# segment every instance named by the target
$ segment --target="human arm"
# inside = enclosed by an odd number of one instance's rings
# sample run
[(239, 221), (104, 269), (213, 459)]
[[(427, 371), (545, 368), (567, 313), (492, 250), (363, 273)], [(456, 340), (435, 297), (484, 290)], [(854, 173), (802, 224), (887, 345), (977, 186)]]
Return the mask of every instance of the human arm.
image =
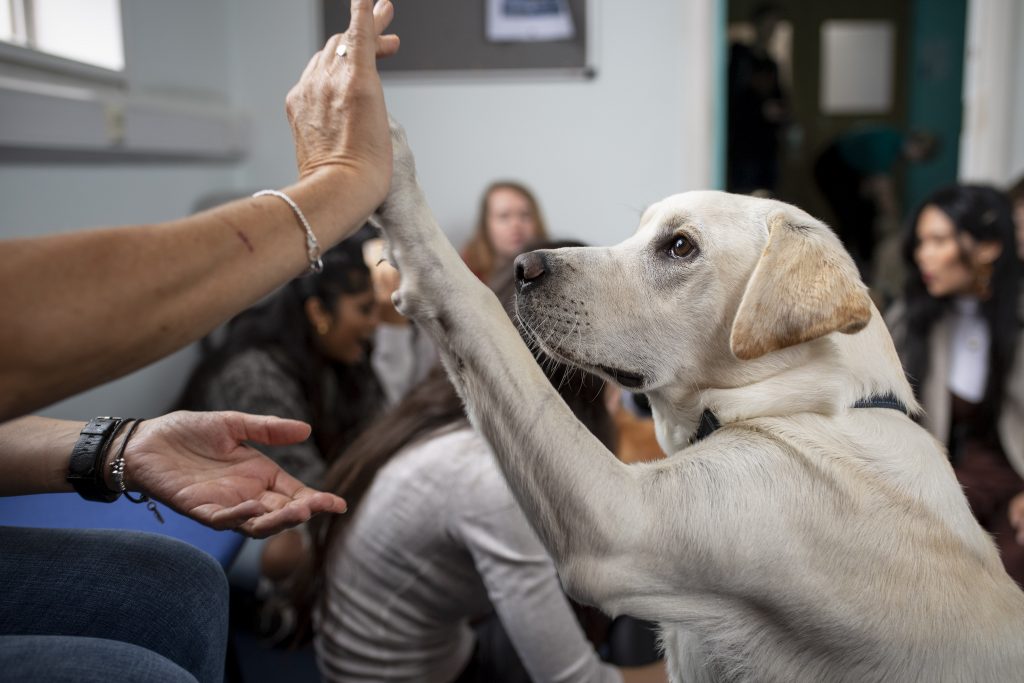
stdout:
[[(0, 317), (8, 322), (0, 328), (0, 422), (139, 368), (191, 342), (302, 271), (308, 265), (303, 232), (289, 206), (275, 196), (240, 200), (190, 217), (156, 225), (96, 229), (46, 237), (0, 241), (0, 292)], [(306, 215), (324, 250), (358, 228), (386, 195), (391, 175), (391, 148), (383, 96), (373, 57), (397, 50), (397, 37), (381, 36), (394, 11), (388, 0), (371, 10), (369, 0), (352, 0), (353, 21), (348, 34), (333, 37), (311, 61), (287, 99), (287, 110), (294, 134), (300, 178), (285, 190)], [(334, 54), (343, 39), (348, 49), (344, 59)]]
[[(319, 512), (344, 512), (346, 503), (339, 497), (305, 487), (246, 442), (274, 445), (299, 441), (309, 436), (309, 426), (299, 421), (233, 412), (194, 413), (181, 411), (141, 422), (125, 448), (125, 477), (129, 490), (138, 491), (203, 524), (216, 529), (235, 529), (260, 538), (303, 522)], [(27, 417), (0, 424), (0, 495), (72, 491), (66, 480), (69, 456), (85, 423), (37, 417)], [(107, 451), (113, 455), (125, 437), (123, 429)], [(114, 488), (108, 467), (104, 467), (108, 488)]]

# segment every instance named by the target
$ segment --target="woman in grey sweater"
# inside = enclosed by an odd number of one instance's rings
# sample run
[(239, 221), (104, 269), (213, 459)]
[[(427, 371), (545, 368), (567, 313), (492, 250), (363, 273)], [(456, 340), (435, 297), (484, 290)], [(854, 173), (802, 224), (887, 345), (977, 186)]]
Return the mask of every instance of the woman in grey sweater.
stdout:
[(259, 447), (285, 470), (307, 484), (315, 485), (331, 462), (384, 407), (384, 395), (369, 360), (378, 314), (369, 271), (358, 248), (343, 243), (324, 254), (322, 272), (293, 280), (266, 301), (240, 314), (229, 323), (221, 342), (210, 348), (190, 379), (178, 407), (193, 410), (232, 410), (297, 419), (312, 425), (311, 439), (298, 444)]

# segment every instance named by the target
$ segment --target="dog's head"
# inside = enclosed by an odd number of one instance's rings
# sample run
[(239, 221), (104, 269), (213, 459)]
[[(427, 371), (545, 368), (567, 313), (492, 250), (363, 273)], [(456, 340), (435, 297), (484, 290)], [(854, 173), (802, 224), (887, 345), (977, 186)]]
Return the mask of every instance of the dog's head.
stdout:
[(853, 334), (868, 324), (873, 308), (853, 262), (836, 237), (825, 225), (793, 206), (776, 201), (716, 192), (692, 192), (673, 196), (648, 207), (634, 236), (611, 248), (576, 248), (526, 253), (516, 260), (517, 312), (522, 323), (548, 354), (598, 373), (631, 390), (648, 391), (682, 383), (697, 389), (734, 381), (751, 362), (836, 332)]

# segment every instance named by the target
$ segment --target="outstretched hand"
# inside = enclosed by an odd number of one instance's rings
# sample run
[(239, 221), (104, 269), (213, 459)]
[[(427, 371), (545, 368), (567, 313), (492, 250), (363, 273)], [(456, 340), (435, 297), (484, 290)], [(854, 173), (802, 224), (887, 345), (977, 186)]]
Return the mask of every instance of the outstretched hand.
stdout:
[(274, 445), (296, 443), (310, 436), (310, 426), (300, 421), (234, 412), (188, 412), (180, 411), (142, 422), (128, 443), (125, 454), (127, 484), (130, 489), (140, 491), (207, 526), (217, 529), (235, 529), (253, 537), (264, 537), (304, 522), (320, 512), (344, 513), (347, 504), (340, 497), (308, 488), (246, 442)]

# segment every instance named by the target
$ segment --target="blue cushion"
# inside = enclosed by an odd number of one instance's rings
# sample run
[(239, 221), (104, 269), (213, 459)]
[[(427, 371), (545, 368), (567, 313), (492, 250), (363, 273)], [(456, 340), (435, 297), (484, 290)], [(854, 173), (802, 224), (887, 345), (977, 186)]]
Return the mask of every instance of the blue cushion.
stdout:
[(128, 529), (158, 533), (182, 540), (210, 554), (226, 568), (232, 563), (245, 537), (235, 532), (213, 530), (171, 510), (163, 504), (156, 504), (166, 523), (161, 525), (145, 505), (134, 504), (123, 498), (109, 504), (86, 501), (75, 493), (55, 493), (37, 495), (0, 497), (0, 525), (39, 528)]

